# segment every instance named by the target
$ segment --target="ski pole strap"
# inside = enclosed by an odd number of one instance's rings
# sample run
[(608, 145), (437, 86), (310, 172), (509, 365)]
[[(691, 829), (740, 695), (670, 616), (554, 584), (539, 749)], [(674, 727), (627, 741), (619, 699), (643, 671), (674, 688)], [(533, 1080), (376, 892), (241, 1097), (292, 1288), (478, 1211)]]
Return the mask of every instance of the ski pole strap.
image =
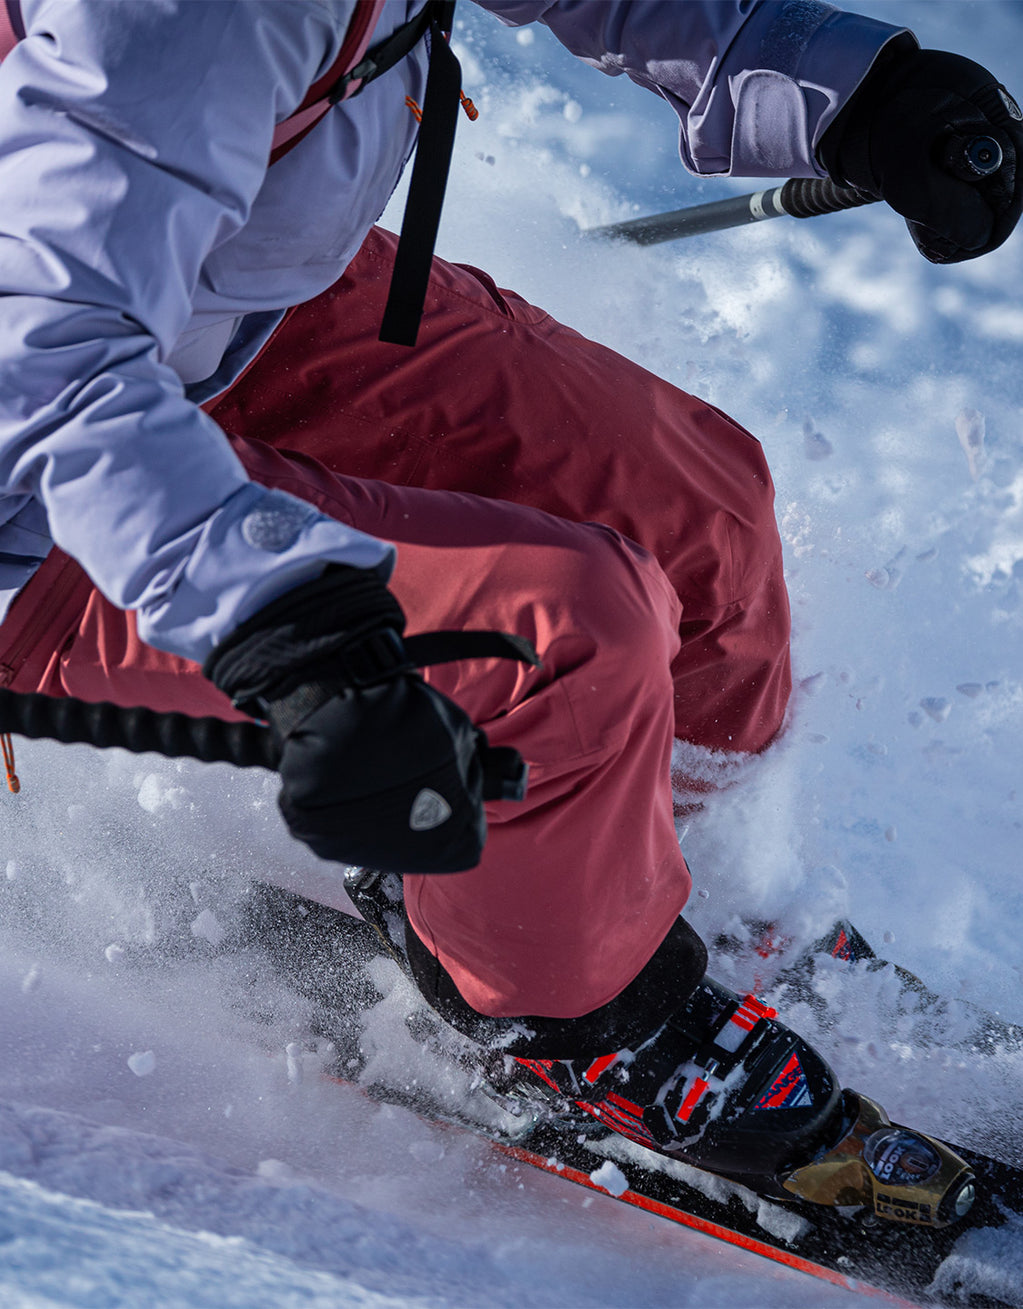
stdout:
[(404, 637), (403, 644), (410, 663), (415, 667), (424, 667), (462, 659), (503, 658), (518, 661), (537, 668), (541, 667), (541, 661), (533, 645), (524, 637), (498, 631), (484, 630), (440, 630)]
[(451, 158), (460, 102), (461, 68), (445, 36), (453, 23), (454, 0), (439, 0), (432, 9), (429, 27), (430, 56), (419, 138), (388, 298), (379, 335), (381, 342), (410, 346), (415, 345), (424, 305)]
[[(248, 692), (232, 696), (235, 707), (257, 719), (269, 718), (278, 739), (283, 739), (301, 722), (338, 694), (368, 689), (411, 673), (415, 669), (462, 659), (505, 658), (538, 667), (542, 664), (533, 646), (524, 638), (492, 630), (436, 631), (402, 638), (393, 628), (383, 628), (348, 643), (340, 633), (336, 649), (314, 641), (309, 647), (320, 646), (306, 676), (292, 677), (292, 688), (284, 693), (252, 697)], [(217, 676), (213, 680), (224, 689)]]

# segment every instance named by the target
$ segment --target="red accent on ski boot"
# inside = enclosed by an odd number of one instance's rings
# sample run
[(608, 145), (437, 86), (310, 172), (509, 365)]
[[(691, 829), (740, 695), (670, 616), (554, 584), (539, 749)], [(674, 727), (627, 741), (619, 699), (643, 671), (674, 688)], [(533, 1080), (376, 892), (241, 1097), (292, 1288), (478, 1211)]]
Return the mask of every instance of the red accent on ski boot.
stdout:
[(558, 1114), (584, 1114), (633, 1141), (664, 1154), (739, 1180), (762, 1192), (785, 1196), (775, 1179), (810, 1159), (838, 1133), (842, 1117), (841, 1090), (831, 1069), (803, 1039), (778, 1021), (775, 1012), (752, 995), (742, 999), (705, 977), (682, 1008), (642, 1045), (587, 1060), (513, 1060), (518, 1076), (502, 1090), (546, 1103)]

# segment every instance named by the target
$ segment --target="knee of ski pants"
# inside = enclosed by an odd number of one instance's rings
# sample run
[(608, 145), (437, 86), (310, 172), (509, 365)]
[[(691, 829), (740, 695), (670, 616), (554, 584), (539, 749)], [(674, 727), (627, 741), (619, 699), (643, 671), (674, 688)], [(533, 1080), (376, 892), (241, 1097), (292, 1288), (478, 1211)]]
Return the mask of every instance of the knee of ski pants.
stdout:
[(471, 1010), (493, 1017), (532, 1015), (566, 1018), (588, 1013), (613, 999), (645, 967), (687, 899), (691, 883), (675, 834), (670, 785), (673, 714), (670, 661), (677, 644), (678, 601), (652, 556), (608, 528), (565, 524), (552, 532), (563, 541), (556, 567), (529, 570), (527, 557), (500, 560), (494, 570), (506, 585), (486, 591), (485, 619), (534, 639), (545, 664), (540, 671), (489, 666), (474, 679), (468, 665), (430, 671), (431, 681), (460, 701), (494, 744), (519, 748), (531, 768), (525, 801), (488, 803), (488, 839), (478, 868), (444, 877), (405, 877), (405, 900), (411, 926), (428, 952), (436, 957)]
[(520, 745), (534, 770), (559, 767), (565, 758), (621, 745), (640, 704), (672, 717), (670, 666), (679, 645), (680, 602), (663, 568), (649, 551), (605, 524), (575, 522), (530, 507), (462, 492), (435, 490), (331, 473), (315, 461), (273, 450), (261, 443), (235, 437), (234, 446), (254, 480), (294, 492), (338, 520), (395, 544), (398, 557), (389, 585), (406, 613), (408, 632), (482, 628), (512, 632), (530, 639), (544, 663), (538, 671), (507, 660), (469, 660), (431, 667), (424, 674), (429, 683), (452, 698), (496, 743)]
[[(678, 647), (679, 601), (654, 556), (611, 529), (595, 524), (578, 525), (557, 521), (554, 542), (507, 545), (486, 553), (484, 586), (473, 585), (465, 602), (460, 595), (447, 610), (447, 624), (510, 631), (528, 638), (539, 651), (543, 667), (534, 671), (508, 661), (464, 662), (427, 669), (426, 680), (456, 701), (496, 744), (516, 745), (528, 760), (534, 784), (587, 756), (608, 756), (625, 748), (639, 719), (661, 718), (672, 737), (673, 695), (670, 666)], [(421, 562), (418, 552), (400, 549), (392, 586), (409, 617), (409, 631), (423, 630), (413, 617), (421, 612)], [(424, 627), (441, 626), (443, 617), (429, 601), (430, 620)]]

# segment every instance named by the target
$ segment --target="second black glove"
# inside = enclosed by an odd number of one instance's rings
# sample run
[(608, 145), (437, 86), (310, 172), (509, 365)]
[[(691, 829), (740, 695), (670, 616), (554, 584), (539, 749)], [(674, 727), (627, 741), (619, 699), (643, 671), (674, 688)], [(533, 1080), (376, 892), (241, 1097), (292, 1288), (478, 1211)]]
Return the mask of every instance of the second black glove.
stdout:
[(904, 217), (917, 248), (933, 263), (959, 262), (994, 250), (1010, 235), (1023, 210), (1023, 115), (1013, 97), (985, 68), (959, 55), (916, 48), (910, 37), (895, 40), (881, 55), (822, 140), (817, 153), (832, 179), (883, 200)]

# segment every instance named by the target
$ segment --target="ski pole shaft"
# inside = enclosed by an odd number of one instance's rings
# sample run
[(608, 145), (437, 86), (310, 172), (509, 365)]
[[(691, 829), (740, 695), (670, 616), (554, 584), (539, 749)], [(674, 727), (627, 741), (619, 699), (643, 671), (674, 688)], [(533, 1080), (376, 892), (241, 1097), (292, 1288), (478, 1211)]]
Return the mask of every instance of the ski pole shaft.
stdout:
[[(808, 218), (873, 203), (876, 198), (851, 187), (840, 186), (828, 179), (805, 179), (797, 178), (765, 191), (590, 229), (585, 235), (621, 238), (642, 246), (724, 230), (782, 216)], [(995, 139), (986, 136), (952, 136), (943, 148), (942, 165), (946, 172), (963, 180), (976, 182), (997, 172), (1003, 164), (1003, 152)]]
[(734, 228), (785, 215), (806, 218), (872, 203), (874, 199), (852, 188), (840, 187), (827, 179), (792, 179), (772, 189), (660, 214), (621, 222), (587, 230), (586, 235), (624, 239), (638, 245), (647, 245)]

